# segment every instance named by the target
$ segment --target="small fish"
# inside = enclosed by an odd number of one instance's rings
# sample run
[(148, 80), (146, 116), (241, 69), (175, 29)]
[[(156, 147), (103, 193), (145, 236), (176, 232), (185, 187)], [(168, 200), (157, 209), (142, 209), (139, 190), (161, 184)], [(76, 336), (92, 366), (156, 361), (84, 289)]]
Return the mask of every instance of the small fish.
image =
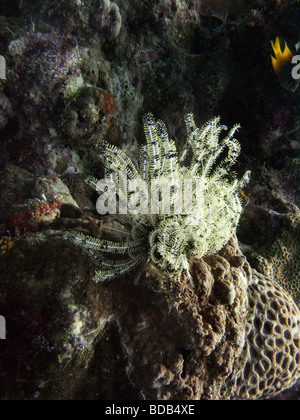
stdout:
[[(275, 42), (271, 40), (271, 44), (275, 55), (275, 59), (271, 54), (272, 65), (275, 72), (282, 87), (287, 90), (292, 92), (296, 91), (299, 85), (299, 80), (295, 80), (292, 76), (292, 72), (294, 65), (292, 62), (293, 55), (286, 42), (285, 42), (284, 46), (284, 50), (282, 51), (279, 38), (277, 35)], [(296, 50), (300, 45), (300, 41), (296, 45)]]
[(276, 74), (278, 75), (282, 69), (282, 67), (286, 65), (291, 63), (292, 56), (293, 56), (286, 42), (285, 43), (285, 47), (283, 52), (282, 53), (279, 36), (278, 38), (277, 36), (275, 42), (271, 41), (271, 44), (273, 48), (275, 54), (275, 58), (271, 55), (272, 62), (273, 68)]
[(4, 236), (0, 238), (0, 255), (2, 255), (6, 254), (10, 251), (14, 244), (14, 243), (11, 237), (9, 236)]

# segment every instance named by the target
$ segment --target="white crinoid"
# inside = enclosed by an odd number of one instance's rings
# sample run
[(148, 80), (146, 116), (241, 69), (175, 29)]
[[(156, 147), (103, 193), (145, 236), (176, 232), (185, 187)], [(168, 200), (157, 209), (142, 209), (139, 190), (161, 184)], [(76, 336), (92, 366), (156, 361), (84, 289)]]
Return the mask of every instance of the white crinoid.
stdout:
[[(98, 142), (96, 146), (105, 168), (106, 186), (115, 186), (109, 191), (115, 195), (114, 205), (118, 202), (118, 210), (115, 215), (109, 214), (110, 221), (102, 224), (102, 228), (106, 235), (105, 239), (91, 237), (75, 232), (66, 233), (65, 238), (78, 245), (89, 254), (98, 266), (95, 280), (102, 281), (123, 275), (149, 259), (171, 273), (179, 275), (184, 269), (189, 276), (189, 257), (200, 257), (218, 252), (235, 232), (242, 210), (240, 191), (250, 178), (250, 171), (246, 172), (240, 180), (230, 170), (240, 153), (240, 145), (233, 137), (239, 126), (234, 126), (224, 138), (220, 139), (221, 132), (228, 129), (219, 123), (220, 117), (214, 118), (200, 128), (196, 127), (192, 114), (187, 114), (185, 120), (188, 138), (182, 152), (178, 155), (174, 141), (169, 139), (165, 124), (161, 121), (155, 121), (151, 113), (144, 116), (144, 128), (147, 144), (140, 147), (140, 168), (136, 167), (128, 156), (118, 148), (103, 141)], [(100, 181), (90, 177), (87, 182), (106, 197)], [(117, 224), (111, 220), (117, 220)]]

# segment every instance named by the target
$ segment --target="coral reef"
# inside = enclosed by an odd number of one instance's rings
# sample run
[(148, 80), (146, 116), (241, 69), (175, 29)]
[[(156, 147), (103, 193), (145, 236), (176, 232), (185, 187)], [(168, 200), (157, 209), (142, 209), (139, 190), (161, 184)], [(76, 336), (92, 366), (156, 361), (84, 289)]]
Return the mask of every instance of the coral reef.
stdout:
[[(123, 333), (123, 341), (127, 351), (130, 367), (130, 378), (140, 388), (147, 399), (220, 399), (223, 392), (222, 385), (230, 375), (241, 355), (245, 342), (245, 326), (248, 303), (247, 286), (250, 281), (251, 272), (245, 259), (241, 257), (236, 248), (236, 241), (232, 240), (228, 246), (230, 256), (225, 254), (206, 257), (195, 261), (191, 268), (195, 287), (192, 289), (185, 275), (176, 282), (152, 265), (147, 267), (139, 282), (138, 289), (130, 286), (130, 293), (124, 293), (123, 281), (120, 287), (113, 286), (113, 295), (117, 302), (124, 302), (116, 308), (116, 316)], [(141, 285), (154, 288), (152, 293), (144, 289)], [(137, 295), (143, 298), (137, 299)]]
[[(127, 351), (130, 368), (130, 378), (142, 391), (146, 398), (155, 399), (257, 399), (270, 397), (289, 387), (299, 379), (299, 361), (300, 339), (299, 334), (300, 312), (290, 296), (279, 286), (272, 281), (252, 270), (238, 248), (236, 239), (232, 239), (219, 254), (194, 261), (191, 269), (195, 288), (192, 289), (184, 276), (176, 283), (151, 265), (147, 267), (139, 282), (138, 289), (128, 285), (124, 290), (125, 280), (113, 287), (113, 295), (118, 305), (115, 314), (123, 333), (123, 341)], [(146, 292), (141, 285), (161, 290), (159, 294)], [(126, 288), (130, 286), (130, 294)]]
[[(0, 255), (0, 267), (6, 273), (5, 278), (1, 278), (1, 288), (0, 301), (1, 313), (5, 314), (7, 322), (7, 340), (1, 341), (0, 356), (0, 370), (9, 386), (1, 387), (1, 399), (44, 399), (77, 398), (87, 398), (88, 390), (80, 391), (82, 381), (86, 383), (86, 366), (93, 363), (95, 338), (101, 337), (107, 321), (111, 315), (111, 303), (110, 292), (89, 282), (91, 267), (86, 259), (81, 259), (79, 255), (61, 246), (62, 241), (46, 233), (35, 237), (31, 236), (17, 240), (11, 251), (4, 255)], [(107, 384), (107, 398), (109, 398), (109, 388)], [(89, 379), (92, 383), (93, 378), (89, 375)], [(57, 260), (65, 263), (57, 264)], [(107, 337), (107, 333), (104, 337), (104, 343)]]
[(286, 388), (290, 387), (299, 380), (300, 344), (300, 313), (299, 309), (289, 294), (272, 280), (269, 279), (254, 271), (253, 276), (248, 292), (252, 313), (247, 320), (246, 331), (246, 345), (243, 351), (243, 367), (235, 377), (233, 396), (238, 399), (258, 399), (271, 397)]
[[(67, 233), (64, 237), (85, 250), (100, 269), (96, 272), (95, 281), (102, 281), (124, 275), (146, 261), (145, 254), (147, 249), (141, 238), (150, 238), (152, 265), (148, 263), (139, 275), (138, 283), (159, 291), (161, 302), (159, 312), (152, 309), (153, 303), (138, 309), (139, 318), (134, 317), (132, 311), (123, 312), (125, 306), (138, 308), (131, 300), (136, 299), (134, 287), (127, 298), (128, 290), (119, 285), (113, 295), (122, 310), (121, 314), (115, 313), (118, 324), (121, 328), (131, 370), (130, 378), (147, 399), (257, 399), (275, 396), (298, 381), (300, 374), (300, 311), (291, 296), (298, 297), (293, 289), (299, 288), (297, 264), (289, 276), (283, 264), (293, 267), (293, 261), (298, 260), (294, 242), (298, 245), (297, 235), (282, 235), (291, 253), (288, 259), (279, 243), (274, 244), (277, 261), (273, 258), (269, 263), (271, 271), (262, 270), (266, 276), (252, 270), (240, 251), (236, 239), (229, 240), (233, 233), (229, 234), (218, 248), (202, 245), (195, 239), (198, 260), (188, 260), (193, 254), (185, 255), (181, 242), (189, 226), (184, 224), (181, 232), (178, 220), (183, 216), (159, 213), (161, 219), (157, 226), (150, 226), (154, 216), (150, 213), (148, 233), (142, 229), (147, 226), (148, 210), (126, 214), (126, 223), (132, 222), (132, 233), (126, 242), (116, 242), (106, 239), (113, 236), (122, 238), (127, 232), (112, 222), (100, 226), (106, 235), (103, 240), (77, 233)], [(218, 207), (210, 207), (205, 200), (207, 190), (210, 203), (217, 199), (224, 203), (228, 194), (226, 188), (228, 184), (221, 182), (240, 152), (239, 144), (233, 138), (235, 126), (222, 143), (218, 145), (218, 137), (223, 127), (214, 119), (198, 130), (191, 115), (185, 116), (189, 138), (178, 161), (175, 147), (169, 140), (164, 124), (147, 115), (144, 122), (147, 145), (141, 149), (140, 176), (129, 157), (114, 147), (105, 143), (99, 143), (97, 147), (104, 162), (106, 179), (114, 184), (116, 190), (122, 189), (117, 198), (132, 201), (130, 191), (121, 186), (118, 171), (123, 171), (130, 181), (138, 179), (140, 183), (164, 176), (172, 179), (174, 206), (179, 207), (179, 200), (176, 196), (175, 183), (182, 174), (196, 176), (200, 165), (199, 175), (205, 186), (212, 182), (213, 188), (204, 188), (204, 212), (201, 217), (191, 213), (200, 227), (203, 220), (208, 232), (214, 231), (209, 223), (216, 224), (213, 214), (223, 215)], [(228, 156), (210, 177), (210, 169), (226, 144), (229, 149)], [(178, 163), (185, 161), (190, 146), (194, 153), (189, 168), (179, 167)], [(129, 260), (108, 260), (104, 254), (129, 254)], [(87, 182), (102, 193), (101, 182), (90, 177)], [(210, 239), (197, 231), (198, 225), (194, 224), (195, 237), (204, 238), (209, 244)], [(234, 186), (244, 184), (249, 175), (247, 171), (241, 181), (233, 180)], [(151, 228), (162, 242), (155, 246)], [(213, 234), (214, 244), (221, 231), (221, 226)], [(155, 251), (163, 259), (163, 263), (153, 256)], [(227, 203), (226, 207), (235, 208), (234, 204)], [(185, 256), (186, 264), (178, 263)], [(147, 300), (146, 294), (142, 300), (143, 306)], [(138, 211), (143, 206), (139, 200)], [(191, 234), (188, 243), (191, 250)], [(166, 270), (167, 262), (172, 270)], [(144, 194), (148, 187), (144, 184)], [(233, 224), (235, 232), (237, 222)], [(267, 248), (272, 255), (272, 248)], [(139, 295), (144, 293), (140, 288)]]
[[(299, 192), (300, 132), (299, 81), (290, 84), (289, 67), (279, 78), (274, 72), (270, 56), (273, 52), (271, 44), (278, 36), (282, 49), (285, 42), (294, 56), (299, 43), (300, 4), (298, 0), (21, 0), (1, 0), (0, 5), (0, 56), (5, 58), (6, 78), (0, 80), (0, 315), (6, 319), (6, 340), (0, 340), (0, 399), (93, 399), (97, 400), (178, 399), (300, 399), (299, 378)], [(227, 204), (243, 200), (243, 213), (235, 212), (234, 222), (227, 231), (238, 234), (207, 252), (192, 256), (188, 244), (183, 251), (191, 273), (174, 276), (169, 263), (166, 271), (159, 265), (165, 257), (153, 248), (153, 260), (109, 282), (94, 284), (93, 277), (98, 267), (77, 247), (62, 240), (65, 232), (76, 231), (89, 237), (119, 242), (128, 239), (112, 233), (121, 226), (114, 221), (105, 224), (95, 207), (98, 194), (86, 187), (85, 178), (103, 179), (105, 167), (99, 163), (94, 144), (100, 139), (120, 156), (128, 155), (137, 167), (143, 138), (142, 117), (148, 110), (164, 121), (178, 151), (183, 150), (186, 136), (182, 115), (194, 113), (201, 126), (217, 114), (228, 127), (240, 122), (239, 140), (241, 152), (234, 166), (224, 176), (228, 189), (241, 179), (247, 168), (252, 171), (251, 182), (239, 193), (225, 200)], [(227, 145), (209, 173), (209, 180), (226, 154)], [(149, 258), (149, 236), (136, 238), (146, 242), (145, 259)], [(213, 156), (227, 134), (222, 132), (216, 150), (209, 149)]]
[(300, 305), (300, 268), (299, 264), (300, 228), (300, 209), (291, 203), (286, 203), (286, 213), (281, 215), (283, 221), (280, 229), (271, 243), (255, 250), (254, 258), (256, 267), (260, 272), (273, 279), (285, 289), (293, 298), (298, 305)]
[(13, 111), (12, 106), (9, 100), (5, 95), (4, 93), (0, 91), (0, 129), (4, 128), (8, 121), (8, 119), (12, 117), (13, 115)]
[[(92, 23), (101, 36), (105, 38), (115, 38), (119, 35), (122, 24), (122, 19), (119, 8), (117, 4), (108, 0), (101, 0), (99, 6), (99, 10), (96, 14), (92, 16)], [(95, 2), (99, 4), (99, 1)]]

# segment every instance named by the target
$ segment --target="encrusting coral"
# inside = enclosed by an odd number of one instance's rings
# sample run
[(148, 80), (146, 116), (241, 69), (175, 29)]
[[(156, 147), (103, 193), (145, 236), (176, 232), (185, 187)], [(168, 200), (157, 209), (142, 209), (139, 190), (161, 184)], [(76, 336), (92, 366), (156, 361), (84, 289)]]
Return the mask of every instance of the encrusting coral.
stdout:
[(232, 239), (223, 253), (191, 261), (191, 270), (194, 285), (192, 289), (185, 273), (175, 281), (151, 263), (147, 265), (137, 286), (128, 284), (124, 287), (125, 279), (113, 286), (113, 294), (116, 304), (115, 316), (123, 334), (123, 343), (127, 351), (131, 373), (130, 378), (147, 399), (222, 399), (226, 390), (225, 383), (242, 355), (245, 342), (245, 328), (248, 304), (247, 289), (251, 276), (249, 265), (238, 250), (236, 240)]
[(102, 0), (99, 5), (99, 10), (93, 15), (91, 19), (94, 26), (104, 38), (116, 38), (120, 31), (122, 24), (122, 19), (119, 8), (117, 4), (108, 0)]
[[(235, 126), (221, 142), (219, 136), (224, 126), (220, 126), (217, 117), (198, 130), (190, 113), (186, 117), (188, 140), (179, 159), (174, 142), (169, 140), (164, 124), (148, 114), (143, 122), (148, 145), (141, 147), (140, 173), (125, 153), (107, 143), (99, 142), (97, 146), (106, 169), (106, 187), (116, 186), (119, 199), (125, 199), (139, 211), (121, 214), (102, 225), (102, 238), (95, 238), (68, 231), (64, 238), (83, 248), (100, 269), (94, 278), (101, 281), (121, 277), (117, 282), (112, 282), (111, 288), (115, 302), (114, 316), (122, 332), (123, 345), (127, 352), (130, 378), (147, 399), (263, 399), (271, 397), (294, 384), (300, 378), (300, 312), (292, 297), (272, 278), (268, 278), (252, 269), (238, 247), (235, 232), (242, 208), (239, 193), (249, 179), (249, 170), (239, 181), (234, 174), (229, 180), (229, 169), (235, 163), (241, 148), (233, 136), (238, 126)], [(123, 171), (131, 181), (147, 182), (165, 175), (169, 180), (174, 209), (178, 207), (182, 197), (176, 188), (176, 182), (188, 174), (194, 181), (202, 179), (203, 212), (195, 213), (195, 207), (190, 207), (191, 214), (166, 214), (162, 211), (153, 215), (141, 211), (143, 200), (136, 200), (135, 192), (122, 187), (117, 171)], [(104, 192), (102, 182), (90, 177), (87, 182), (99, 192)], [(112, 254), (123, 255), (128, 259), (108, 259)], [(142, 263), (144, 268), (133, 275), (128, 274)], [(226, 147), (230, 150), (223, 161), (219, 161)], [(143, 201), (148, 198), (144, 188)], [(163, 204), (162, 193), (158, 201)], [(183, 165), (189, 159), (191, 164)], [(189, 223), (192, 216), (194, 223)]]

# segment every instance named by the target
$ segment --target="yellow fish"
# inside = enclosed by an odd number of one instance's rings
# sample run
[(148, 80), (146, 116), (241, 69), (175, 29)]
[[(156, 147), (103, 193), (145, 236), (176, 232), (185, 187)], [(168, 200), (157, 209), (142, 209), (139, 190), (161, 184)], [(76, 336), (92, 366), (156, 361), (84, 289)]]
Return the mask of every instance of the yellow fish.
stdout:
[(283, 52), (282, 52), (280, 44), (280, 40), (278, 36), (277, 35), (275, 42), (271, 41), (271, 44), (273, 48), (275, 54), (275, 58), (271, 55), (272, 62), (273, 68), (276, 74), (278, 75), (283, 66), (284, 66), (291, 63), (292, 57), (293, 56), (286, 42), (285, 43), (285, 47)]
[(8, 236), (4, 236), (0, 238), (0, 255), (3, 255), (9, 252), (10, 251), (14, 244), (13, 240)]
[(271, 54), (272, 65), (280, 83), (285, 89), (290, 91), (295, 92), (299, 84), (299, 80), (293, 79), (292, 74), (293, 65), (292, 62), (293, 55), (288, 46), (286, 42), (285, 43), (284, 50), (282, 51), (279, 38), (277, 35), (275, 42), (271, 40), (271, 44), (275, 55), (275, 59)]

